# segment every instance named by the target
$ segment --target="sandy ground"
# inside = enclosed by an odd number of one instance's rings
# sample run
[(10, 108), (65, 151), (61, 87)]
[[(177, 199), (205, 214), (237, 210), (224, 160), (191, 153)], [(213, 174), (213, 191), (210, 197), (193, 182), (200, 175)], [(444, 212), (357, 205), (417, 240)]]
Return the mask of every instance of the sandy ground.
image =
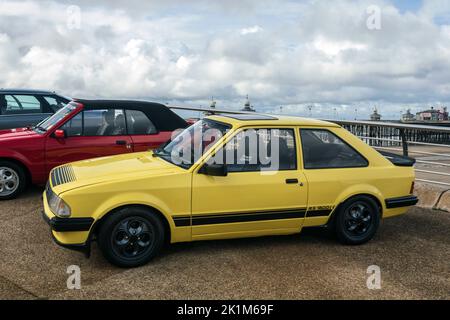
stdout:
[[(111, 266), (102, 258), (95, 244), (91, 259), (85, 259), (82, 254), (61, 248), (52, 242), (48, 227), (41, 219), (40, 189), (33, 189), (20, 199), (1, 203), (0, 212), (0, 299), (222, 299), (450, 299), (450, 213), (413, 208), (407, 215), (384, 221), (375, 239), (367, 245), (356, 247), (341, 246), (323, 230), (310, 230), (300, 235), (224, 241), (200, 242), (167, 246), (162, 255), (146, 266), (136, 269), (124, 270)], [(381, 269), (381, 290), (369, 290), (366, 285), (367, 269), (371, 265), (378, 265)], [(81, 269), (81, 290), (67, 290), (67, 267), (71, 265), (78, 265)]]

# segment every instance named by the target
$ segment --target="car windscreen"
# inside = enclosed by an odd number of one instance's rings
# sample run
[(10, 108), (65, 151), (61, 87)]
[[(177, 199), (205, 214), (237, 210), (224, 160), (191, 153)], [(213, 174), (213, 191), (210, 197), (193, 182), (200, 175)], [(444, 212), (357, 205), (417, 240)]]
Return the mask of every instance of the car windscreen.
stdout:
[(174, 164), (183, 168), (188, 169), (208, 150), (214, 146), (227, 132), (231, 127), (230, 125), (209, 119), (204, 119), (199, 121), (192, 126), (186, 129), (179, 134), (167, 144), (156, 150), (154, 154)]
[(69, 103), (66, 106), (62, 108), (53, 115), (39, 123), (39, 124), (35, 126), (35, 129), (39, 131), (47, 131), (54, 127), (57, 124), (68, 115), (74, 111), (77, 107), (78, 106)]

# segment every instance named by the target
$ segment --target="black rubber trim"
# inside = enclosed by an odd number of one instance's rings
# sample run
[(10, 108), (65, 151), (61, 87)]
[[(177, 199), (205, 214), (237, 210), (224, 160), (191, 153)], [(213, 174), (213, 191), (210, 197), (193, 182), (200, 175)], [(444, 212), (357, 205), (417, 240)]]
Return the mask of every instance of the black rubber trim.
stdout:
[(326, 209), (328, 210), (317, 210), (307, 211), (306, 216), (307, 218), (312, 217), (327, 217), (331, 214), (332, 210)]
[(416, 162), (416, 160), (412, 158), (395, 154), (390, 152), (382, 151), (377, 150), (379, 151), (378, 152), (388, 159), (390, 162), (397, 166), (406, 167), (413, 167)]
[(189, 217), (174, 217), (175, 224), (177, 227), (196, 226), (204, 225), (223, 224), (230, 223), (249, 222), (264, 221), (277, 220), (290, 219), (305, 218), (306, 208), (300, 208), (296, 209), (271, 211), (266, 211), (234, 213), (227, 214), (227, 213), (214, 214)]
[(69, 232), (86, 231), (90, 231), (91, 227), (94, 222), (94, 218), (62, 218), (56, 217), (49, 219), (45, 213), (43, 213), (44, 219), (51, 228), (53, 230), (57, 232)]
[(184, 227), (191, 226), (191, 217), (189, 216), (187, 217), (173, 217), (174, 222), (176, 227)]
[[(90, 238), (87, 243), (77, 244), (64, 244), (58, 241), (55, 237), (51, 231), (51, 235), (54, 242), (58, 245), (62, 247), (67, 249), (84, 253), (86, 257), (90, 257)], [(45, 222), (52, 228), (51, 221), (47, 216), (44, 211), (42, 211), (42, 215)]]
[(395, 208), (407, 207), (416, 205), (419, 201), (417, 197), (415, 196), (407, 196), (403, 197), (387, 199), (385, 200), (386, 208), (390, 209)]

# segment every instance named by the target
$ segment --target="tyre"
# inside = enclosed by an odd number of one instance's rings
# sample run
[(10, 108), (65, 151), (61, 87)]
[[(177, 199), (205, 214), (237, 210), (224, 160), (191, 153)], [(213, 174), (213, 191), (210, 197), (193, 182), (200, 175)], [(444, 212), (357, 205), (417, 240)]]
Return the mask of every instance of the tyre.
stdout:
[(380, 222), (380, 212), (377, 203), (369, 197), (365, 196), (358, 196), (348, 200), (340, 207), (334, 222), (335, 233), (340, 242), (347, 245), (358, 245), (366, 243), (372, 239), (378, 230)]
[(101, 252), (108, 261), (117, 266), (125, 268), (129, 268), (141, 266), (147, 263), (158, 254), (164, 244), (165, 234), (163, 223), (156, 213), (144, 208), (134, 207), (129, 207), (110, 214), (102, 224), (98, 236), (98, 242)]
[(24, 169), (18, 165), (13, 162), (7, 161), (0, 161), (0, 200), (8, 200), (16, 198), (19, 194), (23, 192), (26, 186), (26, 175)]

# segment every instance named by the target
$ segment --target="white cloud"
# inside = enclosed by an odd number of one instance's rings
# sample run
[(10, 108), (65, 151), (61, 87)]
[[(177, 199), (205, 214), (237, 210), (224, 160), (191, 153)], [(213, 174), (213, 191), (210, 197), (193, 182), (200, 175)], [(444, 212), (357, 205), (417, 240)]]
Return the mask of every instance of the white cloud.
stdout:
[[(274, 111), (283, 105), (283, 112), (308, 115), (307, 105), (315, 105), (314, 116), (330, 117), (336, 112), (351, 119), (356, 106), (361, 117), (367, 117), (375, 105), (387, 117), (398, 117), (401, 110), (410, 105), (418, 108), (438, 103), (450, 105), (450, 26), (448, 1), (427, 1), (417, 13), (400, 11), (387, 0), (371, 0), (303, 1), (248, 0), (211, 2), (205, 1), (186, 2), (179, 0), (142, 2), (133, 0), (123, 1), (39, 1), (35, 0), (19, 1), (5, 0), (0, 3), (0, 87), (21, 87), (48, 88), (71, 96), (91, 97), (152, 99), (165, 102), (207, 105), (212, 95), (225, 107), (239, 108), (246, 94), (250, 94), (253, 103), (258, 110)], [(366, 28), (366, 8), (373, 3), (381, 7), (382, 30), (371, 31)], [(67, 5), (79, 4), (82, 14), (80, 29), (67, 28)]]
[(319, 36), (314, 40), (313, 44), (316, 49), (330, 56), (334, 56), (339, 54), (344, 51), (349, 50), (367, 50), (367, 45), (355, 43), (350, 41), (330, 41), (323, 37)]
[(241, 29), (240, 33), (243, 35), (251, 34), (263, 31), (263, 29), (259, 26), (257, 25), (255, 26)]

